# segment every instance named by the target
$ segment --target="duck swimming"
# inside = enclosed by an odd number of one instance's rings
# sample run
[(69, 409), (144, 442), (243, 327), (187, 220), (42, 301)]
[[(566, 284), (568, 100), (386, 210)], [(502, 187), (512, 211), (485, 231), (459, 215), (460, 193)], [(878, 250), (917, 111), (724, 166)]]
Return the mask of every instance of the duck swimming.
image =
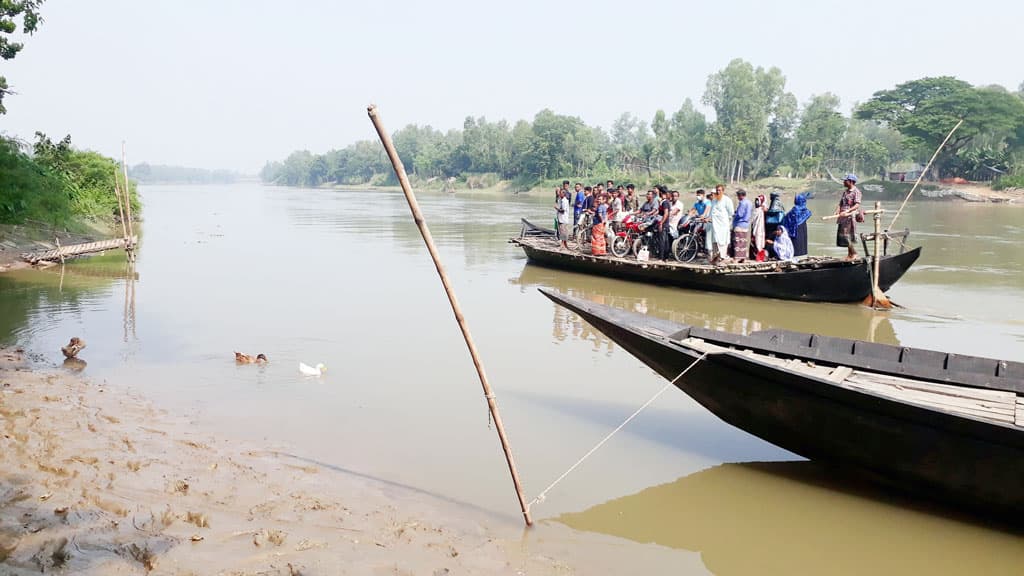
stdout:
[(303, 375), (310, 376), (320, 376), (328, 370), (324, 364), (320, 363), (313, 367), (299, 361), (299, 370)]
[(234, 351), (236, 363), (241, 364), (264, 364), (269, 362), (268, 358), (264, 354), (260, 353), (254, 357), (250, 355)]
[(85, 341), (77, 337), (73, 337), (66, 346), (62, 347), (61, 350), (66, 358), (75, 358), (80, 351), (86, 347)]

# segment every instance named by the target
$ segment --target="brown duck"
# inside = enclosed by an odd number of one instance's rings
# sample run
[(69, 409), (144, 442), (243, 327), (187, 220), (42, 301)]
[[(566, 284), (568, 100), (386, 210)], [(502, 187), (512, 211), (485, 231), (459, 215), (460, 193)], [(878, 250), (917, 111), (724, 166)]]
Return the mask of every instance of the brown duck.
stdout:
[(66, 358), (75, 358), (80, 351), (86, 347), (86, 343), (78, 337), (73, 337), (66, 346), (62, 347), (61, 350)]
[(236, 363), (243, 364), (263, 364), (268, 362), (268, 358), (263, 354), (261, 353), (255, 356), (250, 355), (234, 351)]

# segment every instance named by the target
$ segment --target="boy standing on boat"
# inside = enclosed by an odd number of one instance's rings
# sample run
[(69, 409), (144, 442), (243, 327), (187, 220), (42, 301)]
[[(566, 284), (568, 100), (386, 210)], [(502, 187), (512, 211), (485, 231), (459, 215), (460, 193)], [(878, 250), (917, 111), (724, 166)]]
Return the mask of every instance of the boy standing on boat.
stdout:
[(574, 208), (573, 216), (574, 214), (573, 224), (578, 224), (580, 215), (584, 208), (584, 204), (586, 197), (581, 183), (579, 182), (575, 183)]
[(556, 218), (557, 222), (558, 234), (563, 249), (568, 250), (567, 240), (571, 234), (571, 225), (573, 213), (572, 213), (568, 197), (569, 193), (567, 185), (559, 190), (559, 196), (555, 207), (557, 215)]
[(847, 247), (848, 251), (847, 259), (852, 260), (857, 257), (856, 242), (855, 218), (863, 220), (860, 212), (862, 197), (861, 191), (856, 187), (857, 177), (853, 174), (848, 174), (844, 177), (843, 184), (845, 188), (835, 213), (838, 217), (837, 232), (837, 247)]

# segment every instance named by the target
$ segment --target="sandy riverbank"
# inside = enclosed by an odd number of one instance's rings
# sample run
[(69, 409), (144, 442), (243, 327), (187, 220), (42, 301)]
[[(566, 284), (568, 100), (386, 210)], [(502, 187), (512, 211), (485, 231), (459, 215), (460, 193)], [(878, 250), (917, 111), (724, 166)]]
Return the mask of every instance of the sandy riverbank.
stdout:
[[(25, 367), (22, 351), (0, 349), (0, 567), (3, 574), (177, 574), (524, 574), (621, 573), (630, 567), (616, 557), (617, 539), (579, 534), (559, 524), (544, 523), (525, 533), (512, 518), (504, 518), (397, 487), (348, 474), (277, 451), (216, 438), (195, 429), (186, 419), (166, 414), (132, 393), (92, 382), (65, 371), (33, 371)], [(665, 567), (672, 552), (651, 545), (640, 555)]]

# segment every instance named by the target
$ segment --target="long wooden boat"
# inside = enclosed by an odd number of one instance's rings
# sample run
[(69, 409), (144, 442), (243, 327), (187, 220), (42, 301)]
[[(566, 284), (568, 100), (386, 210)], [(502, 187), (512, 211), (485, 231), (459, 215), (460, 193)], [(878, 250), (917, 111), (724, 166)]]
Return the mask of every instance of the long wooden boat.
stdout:
[(895, 346), (774, 329), (745, 336), (679, 324), (582, 300), (541, 288), (547, 297), (577, 314), (670, 381), (705, 354), (675, 385), (724, 421), (801, 456), (854, 471), (870, 479), (915, 495), (974, 508), (1024, 524), (1024, 363)]
[[(682, 263), (674, 261), (640, 261), (631, 257), (621, 258), (611, 255), (595, 256), (577, 251), (561, 249), (553, 231), (533, 224), (524, 219), (521, 235), (509, 241), (522, 248), (530, 262), (540, 265), (652, 283), (672, 285), (686, 288), (793, 300), (827, 302), (859, 302), (871, 295), (871, 260), (862, 258), (851, 261), (830, 257), (804, 257), (795, 262), (747, 262), (715, 266), (702, 263)], [(920, 256), (921, 247), (917, 247), (895, 254), (883, 256), (879, 264), (879, 286), (884, 292), (897, 282)]]

